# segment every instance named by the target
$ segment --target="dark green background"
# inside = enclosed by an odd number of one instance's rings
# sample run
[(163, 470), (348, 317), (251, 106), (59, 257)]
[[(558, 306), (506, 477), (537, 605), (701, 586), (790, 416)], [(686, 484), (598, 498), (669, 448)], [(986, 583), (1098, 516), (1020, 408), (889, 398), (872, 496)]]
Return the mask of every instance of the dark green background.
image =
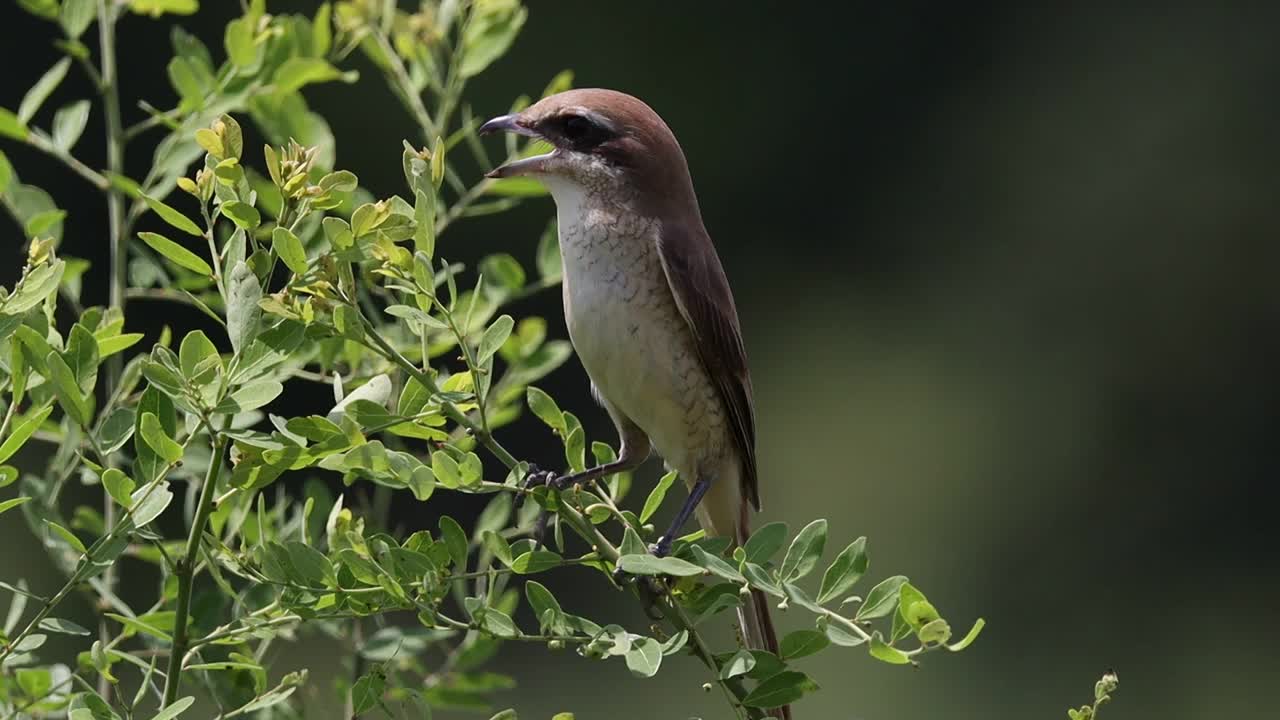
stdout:
[[(1115, 667), (1123, 682), (1108, 719), (1273, 717), (1280, 618), (1272, 490), (1280, 415), (1277, 160), (1280, 7), (1140, 10), (1135, 2), (1036, 10), (1021, 3), (617, 3), (534, 1), (527, 29), (509, 56), (476, 82), (470, 98), (479, 115), (500, 114), (518, 93), (536, 93), (558, 69), (573, 67), (579, 83), (624, 89), (649, 101), (670, 124), (686, 149), (706, 219), (736, 292), (755, 379), (765, 517), (799, 525), (819, 515), (832, 520), (831, 547), (868, 534), (874, 575), (908, 573), (959, 626), (982, 614), (990, 625), (964, 656), (929, 656), (918, 671), (880, 665), (857, 650), (831, 651), (802, 663), (824, 689), (797, 709), (808, 719), (1061, 718), (1066, 705), (1085, 702), (1099, 673)], [(653, 680), (634, 679), (622, 665), (513, 645), (499, 663), (522, 683), (506, 700), (532, 719), (570, 708), (586, 719), (725, 718), (720, 697), (701, 692), (701, 666), (682, 658)], [(416, 132), (367, 63), (360, 83), (309, 88), (307, 95), (334, 127), (339, 161), (379, 195), (401, 192), (400, 139)], [(3, 146), (25, 181), (45, 187), (70, 214), (64, 253), (103, 260), (106, 244), (103, 203), (82, 180), (8, 142)], [(552, 203), (542, 199), (504, 217), (473, 219), (451, 230), (440, 252), (464, 260), (501, 248), (528, 261)], [(124, 96), (169, 104), (167, 23), (130, 17), (121, 28)], [(7, 6), (0, 34), (6, 59), (0, 104), (11, 108), (55, 58), (51, 29)], [(640, 623), (631, 602), (582, 572), (565, 570), (556, 589), (569, 610)], [(13, 514), (0, 523), (0, 577), (26, 576), (39, 591), (56, 587), (27, 531)], [(328, 645), (318, 640), (281, 654), (272, 669), (313, 668), (311, 718), (335, 718)], [(542, 383), (607, 441), (613, 436), (575, 360)], [(556, 443), (534, 423), (521, 423), (505, 436), (521, 456), (554, 466)], [(206, 0), (204, 14), (180, 21), (219, 49), (222, 24), (238, 10), (231, 0)], [(475, 510), (443, 499), (428, 506), (401, 503), (404, 524), (433, 527), (438, 512)], [(20, 233), (8, 223), (0, 256), (0, 276), (9, 283), (21, 262)], [(101, 115), (96, 107), (78, 154), (102, 166)], [(199, 323), (196, 317), (151, 306), (129, 324)], [(561, 337), (558, 295), (548, 292), (519, 310), (548, 315)], [(89, 94), (79, 78), (61, 89), (50, 105)], [(100, 276), (85, 281), (90, 297), (106, 297)], [(796, 612), (779, 620), (786, 629), (806, 622)], [(139, 154), (129, 165), (140, 176), (148, 157)], [(126, 123), (142, 115), (126, 102)]]

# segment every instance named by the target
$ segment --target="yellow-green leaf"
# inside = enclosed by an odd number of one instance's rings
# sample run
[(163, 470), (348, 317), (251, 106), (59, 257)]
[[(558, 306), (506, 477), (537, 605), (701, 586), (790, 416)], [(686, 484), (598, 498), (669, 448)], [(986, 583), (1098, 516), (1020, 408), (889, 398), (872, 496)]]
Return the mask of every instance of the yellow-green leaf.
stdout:
[(272, 247), (280, 258), (290, 270), (296, 274), (301, 275), (307, 271), (307, 259), (305, 251), (299, 238), (287, 228), (278, 225), (272, 232)]
[(204, 233), (193, 221), (180, 212), (156, 198), (144, 195), (143, 198), (147, 205), (163, 219), (172, 226), (196, 237), (203, 237)]
[(156, 233), (148, 232), (139, 232), (138, 236), (150, 247), (158, 253), (179, 266), (207, 277), (213, 274), (212, 268), (199, 256), (175, 242)]
[(15, 427), (8, 438), (0, 446), (0, 464), (12, 457), (23, 445), (52, 411), (52, 407), (45, 407)]
[(183, 457), (183, 447), (167, 435), (156, 415), (150, 412), (146, 412), (141, 416), (140, 431), (143, 439), (149, 447), (167, 462), (171, 464), (178, 462)]

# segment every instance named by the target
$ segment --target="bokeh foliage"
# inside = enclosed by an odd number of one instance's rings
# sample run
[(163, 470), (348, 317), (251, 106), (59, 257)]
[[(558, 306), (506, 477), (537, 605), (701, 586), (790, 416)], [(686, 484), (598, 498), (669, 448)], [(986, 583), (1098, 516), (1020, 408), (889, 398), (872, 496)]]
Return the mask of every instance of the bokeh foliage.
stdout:
[[(58, 446), (42, 474), (0, 465), (0, 482), (18, 493), (0, 504), (6, 522), (22, 515), (68, 580), (52, 598), (35, 595), (16, 577), (2, 583), (12, 598), (1, 638), (0, 708), (11, 714), (89, 718), (178, 716), (202, 698), (223, 715), (297, 716), (292, 697), (307, 673), (271, 674), (271, 649), (306, 632), (327, 633), (350, 647), (351, 681), (338, 690), (350, 714), (490, 707), (514, 679), (485, 670), (504, 642), (532, 642), (594, 658), (619, 658), (637, 675), (654, 676), (673, 653), (693, 654), (738, 717), (759, 717), (818, 688), (795, 662), (816, 653), (862, 646), (878, 661), (911, 666), (924, 651), (963, 649), (979, 634), (981, 620), (961, 638), (908, 578), (895, 574), (854, 596), (869, 564), (864, 537), (837, 553), (818, 581), (828, 522), (816, 519), (793, 536), (782, 522), (764, 525), (743, 548), (696, 532), (679, 540), (669, 558), (651, 556), (652, 517), (677, 479), (669, 474), (635, 504), (628, 474), (561, 491), (523, 487), (529, 466), (504, 448), (498, 432), (528, 407), (562, 444), (568, 469), (613, 459), (613, 447), (586, 437), (581, 421), (534, 385), (572, 352), (538, 317), (514, 318), (506, 312), (516, 300), (559, 284), (560, 265), (554, 225), (542, 230), (533, 274), (508, 253), (488, 256), (473, 269), (447, 261), (446, 229), (464, 218), (506, 210), (542, 191), (527, 180), (464, 179), (496, 164), (475, 133), (479, 122), (464, 101), (466, 85), (510, 48), (528, 13), (517, 0), (427, 1), (410, 13), (374, 0), (322, 4), (313, 16), (271, 15), (256, 1), (227, 26), (219, 55), (174, 23), (167, 72), (177, 99), (168, 110), (144, 101), (148, 119), (123, 128), (115, 72), (114, 25), (131, 12), (168, 22), (197, 10), (195, 0), (23, 0), (22, 7), (57, 24), (65, 54), (12, 110), (0, 109), (0, 135), (43, 151), (107, 195), (112, 287), (106, 305), (89, 305), (79, 290), (87, 262), (58, 254), (65, 216), (50, 195), (23, 182), (0, 154), (0, 192), (28, 242), (27, 264), (17, 285), (0, 291), (0, 464), (32, 442)], [(302, 91), (311, 84), (354, 80), (344, 63), (356, 52), (369, 59), (422, 132), (400, 155), (405, 194), (375, 199), (353, 173), (334, 167), (336, 141), (325, 119), (308, 108)], [(738, 609), (750, 589), (814, 617), (814, 626), (782, 637), (780, 652), (711, 647), (698, 627)], [(654, 615), (655, 625), (640, 632), (610, 621), (607, 607), (584, 616), (531, 576), (568, 571), (626, 589)], [(108, 168), (92, 169), (73, 153), (94, 103), (77, 101), (53, 112), (48, 131), (38, 125), (43, 104), (75, 64), (94, 80), (107, 123)], [(471, 529), (444, 515), (433, 531), (402, 532), (386, 525), (390, 502), (428, 502), (437, 491), (489, 495), (488, 506)], [(172, 328), (142, 353), (143, 334), (127, 331), (125, 308), (129, 299), (179, 303), (199, 309), (219, 330)], [(289, 385), (332, 386), (334, 405), (327, 414), (283, 417), (268, 411)], [(156, 595), (146, 608), (128, 604), (116, 593), (124, 556), (154, 565)], [(93, 631), (56, 616), (61, 601), (79, 591), (94, 596), (101, 623)], [(102, 508), (68, 504), (63, 492), (72, 479), (101, 488)], [(84, 638), (75, 660), (41, 652), (50, 633)], [(123, 154), (150, 146), (153, 160), (141, 180), (123, 174)], [(261, 153), (246, 147), (242, 119), (267, 141)], [(538, 625), (521, 629), (512, 617), (523, 600)], [(573, 76), (562, 72), (541, 93), (567, 89)], [(300, 493), (284, 492), (280, 479), (307, 478)], [(552, 513), (546, 544), (539, 543), (540, 513)], [(366, 636), (373, 615), (398, 619)], [(504, 158), (531, 151), (511, 137)], [(349, 491), (334, 495), (325, 477), (340, 478)], [(97, 55), (81, 39), (96, 24)]]

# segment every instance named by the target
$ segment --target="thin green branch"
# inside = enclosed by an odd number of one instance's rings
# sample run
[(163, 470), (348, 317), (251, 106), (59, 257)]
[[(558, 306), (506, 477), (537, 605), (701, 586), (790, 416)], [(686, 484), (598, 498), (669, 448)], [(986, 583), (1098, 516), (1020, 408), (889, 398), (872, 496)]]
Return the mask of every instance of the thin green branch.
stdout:
[[(373, 341), (375, 347), (370, 347), (385, 358), (399, 366), (417, 380), (433, 396), (439, 396), (441, 391), (433, 378), (409, 361), (384, 338), (380, 335), (373, 324), (355, 304), (350, 304), (359, 316), (367, 337)], [(456, 404), (442, 400), (441, 406), (446, 416), (463, 427), (482, 444), (509, 469), (515, 469), (520, 462), (491, 435), (456, 408)]]
[[(177, 697), (182, 673), (183, 657), (187, 651), (189, 642), (189, 619), (191, 597), (199, 551), (204, 531), (213, 508), (212, 498), (228, 443), (226, 436), (220, 435), (216, 438), (206, 478), (202, 486), (191, 528), (188, 537), (185, 555), (179, 562), (176, 574), (178, 581), (178, 592), (173, 639), (173, 647), (169, 660), (162, 707), (168, 707)], [(206, 418), (206, 426), (212, 425)]]
[(28, 134), (26, 141), (29, 145), (57, 159), (100, 190), (107, 191), (111, 186), (110, 181), (105, 176), (89, 167), (77, 159), (68, 151), (54, 145), (52, 141), (40, 132), (34, 130)]
[[(109, 175), (119, 175), (123, 173), (125, 139), (121, 123), (118, 76), (116, 58), (115, 14), (111, 3), (106, 0), (98, 0), (97, 6), (100, 52), (100, 71), (96, 80), (103, 99), (106, 122), (107, 167)], [(121, 190), (108, 183), (99, 187), (107, 192), (110, 252), (109, 306), (123, 314), (125, 304), (127, 251), (125, 234), (124, 199)], [(120, 380), (123, 369), (123, 354), (118, 353), (109, 357), (104, 385), (108, 397), (112, 396)], [(103, 492), (103, 519), (109, 527), (115, 524), (115, 505), (110, 496)], [(113, 591), (116, 580), (116, 563), (112, 563), (103, 571), (102, 582), (107, 591)], [(98, 693), (109, 698), (111, 687), (105, 677), (99, 677)], [(105, 643), (108, 633), (105, 617), (99, 621), (99, 636)]]

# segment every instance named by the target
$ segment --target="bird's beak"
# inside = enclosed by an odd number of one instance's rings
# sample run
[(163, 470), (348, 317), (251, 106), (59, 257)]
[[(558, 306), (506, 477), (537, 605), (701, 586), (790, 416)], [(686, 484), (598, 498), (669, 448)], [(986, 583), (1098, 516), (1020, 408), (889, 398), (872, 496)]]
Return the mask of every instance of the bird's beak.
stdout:
[[(537, 173), (543, 170), (547, 159), (554, 155), (554, 152), (514, 160), (496, 168), (487, 173), (485, 177), (494, 178), (503, 178)], [(494, 118), (484, 123), (478, 130), (479, 134), (484, 135), (499, 131), (512, 133), (534, 138), (541, 138), (540, 134), (529, 126), (527, 122), (518, 114), (511, 114)]]

